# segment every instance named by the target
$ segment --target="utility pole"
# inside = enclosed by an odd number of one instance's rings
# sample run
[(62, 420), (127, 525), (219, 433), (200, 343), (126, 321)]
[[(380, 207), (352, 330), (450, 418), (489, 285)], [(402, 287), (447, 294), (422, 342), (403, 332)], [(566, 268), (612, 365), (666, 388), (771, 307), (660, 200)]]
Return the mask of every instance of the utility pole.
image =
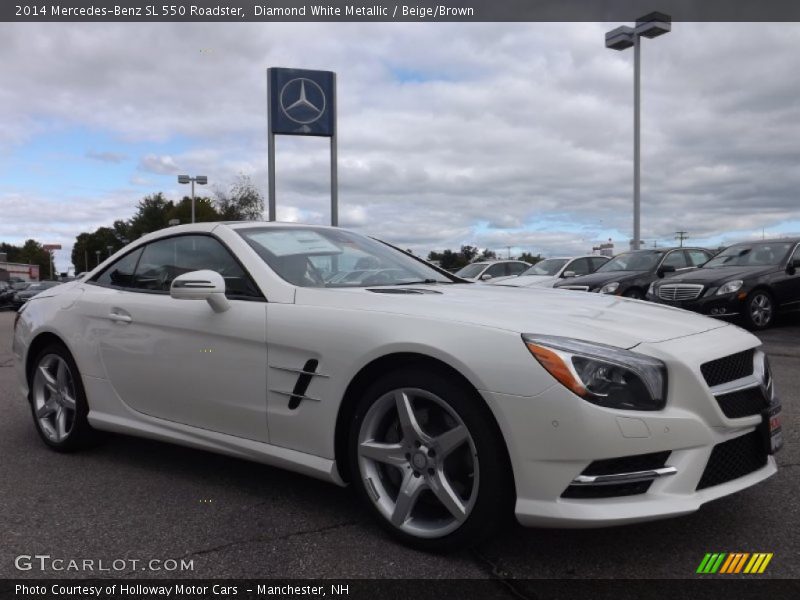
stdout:
[(683, 247), (683, 241), (689, 238), (688, 233), (687, 231), (676, 231), (675, 239), (679, 240), (679, 243), (680, 247)]

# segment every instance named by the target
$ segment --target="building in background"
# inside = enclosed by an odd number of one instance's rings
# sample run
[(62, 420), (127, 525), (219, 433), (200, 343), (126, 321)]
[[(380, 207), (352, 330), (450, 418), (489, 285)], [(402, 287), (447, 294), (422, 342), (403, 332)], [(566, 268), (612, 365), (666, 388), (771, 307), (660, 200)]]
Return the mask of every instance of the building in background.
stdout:
[(0, 281), (8, 281), (17, 278), (27, 281), (39, 281), (39, 266), (30, 264), (12, 263), (7, 262), (7, 257), (5, 253), (0, 253)]
[(592, 248), (593, 254), (598, 254), (602, 256), (613, 257), (614, 255), (614, 243), (610, 237), (607, 243), (603, 243), (599, 245)]

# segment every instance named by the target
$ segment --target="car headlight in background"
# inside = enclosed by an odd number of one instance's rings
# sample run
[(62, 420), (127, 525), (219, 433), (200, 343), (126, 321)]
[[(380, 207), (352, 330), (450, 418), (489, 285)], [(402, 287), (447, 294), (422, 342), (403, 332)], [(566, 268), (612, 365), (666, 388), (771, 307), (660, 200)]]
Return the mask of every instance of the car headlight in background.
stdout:
[(655, 294), (655, 282), (654, 282), (652, 283), (651, 283), (647, 291), (647, 295), (654, 296)]
[(614, 294), (619, 287), (619, 282), (613, 282), (604, 285), (599, 289), (600, 293), (607, 294)]
[(628, 410), (660, 410), (665, 406), (667, 391), (667, 374), (666, 365), (658, 359), (606, 345), (554, 336), (541, 336), (533, 334), (523, 334), (522, 338), (529, 350), (541, 365), (558, 381), (577, 395), (590, 402), (605, 407)]
[(743, 284), (743, 280), (733, 280), (724, 284), (717, 290), (716, 295), (722, 295), (737, 292), (741, 288)]

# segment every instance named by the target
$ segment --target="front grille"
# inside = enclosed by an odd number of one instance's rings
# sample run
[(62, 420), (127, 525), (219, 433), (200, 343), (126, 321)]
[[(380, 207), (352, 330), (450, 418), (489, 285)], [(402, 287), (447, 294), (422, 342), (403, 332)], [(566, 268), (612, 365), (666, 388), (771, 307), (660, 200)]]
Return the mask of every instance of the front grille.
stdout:
[(767, 451), (758, 430), (716, 445), (713, 449), (705, 469), (696, 489), (699, 490), (718, 485), (737, 479), (760, 469), (767, 463)]
[(749, 388), (716, 396), (716, 399), (725, 416), (729, 418), (740, 418), (760, 414), (769, 404), (760, 386)]
[(711, 387), (746, 377), (753, 374), (754, 367), (753, 362), (754, 349), (745, 351), (702, 364), (701, 371), (708, 386)]
[[(607, 475), (652, 470), (664, 467), (667, 460), (671, 453), (670, 451), (652, 453), (593, 461), (581, 474), (589, 476)], [(638, 481), (614, 484), (590, 485), (569, 485), (562, 494), (562, 498), (587, 499), (618, 497), (642, 494), (646, 493), (653, 481)]]
[(693, 300), (699, 297), (703, 290), (704, 285), (692, 284), (663, 284), (658, 289), (658, 298), (669, 301), (678, 301)]

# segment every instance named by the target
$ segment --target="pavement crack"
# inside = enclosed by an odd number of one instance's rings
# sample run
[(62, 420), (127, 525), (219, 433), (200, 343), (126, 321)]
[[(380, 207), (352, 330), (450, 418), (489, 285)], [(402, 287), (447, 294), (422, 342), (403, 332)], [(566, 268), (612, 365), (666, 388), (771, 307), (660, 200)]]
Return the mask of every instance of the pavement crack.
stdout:
[(537, 600), (537, 596), (524, 593), (513, 583), (514, 576), (508, 571), (507, 571), (498, 564), (492, 561), (477, 548), (473, 548), (471, 552), (481, 567), (489, 572), (490, 578), (500, 583), (512, 596), (521, 600)]
[[(178, 561), (192, 557), (198, 557), (222, 551), (235, 546), (244, 545), (261, 542), (274, 541), (278, 541), (300, 536), (309, 535), (331, 531), (351, 526), (359, 523), (359, 520), (352, 520), (339, 523), (320, 527), (312, 529), (296, 531), (277, 536), (256, 536), (249, 538), (227, 542), (208, 548), (190, 551), (172, 559)], [(133, 570), (121, 574), (120, 576), (132, 575), (137, 570)]]

